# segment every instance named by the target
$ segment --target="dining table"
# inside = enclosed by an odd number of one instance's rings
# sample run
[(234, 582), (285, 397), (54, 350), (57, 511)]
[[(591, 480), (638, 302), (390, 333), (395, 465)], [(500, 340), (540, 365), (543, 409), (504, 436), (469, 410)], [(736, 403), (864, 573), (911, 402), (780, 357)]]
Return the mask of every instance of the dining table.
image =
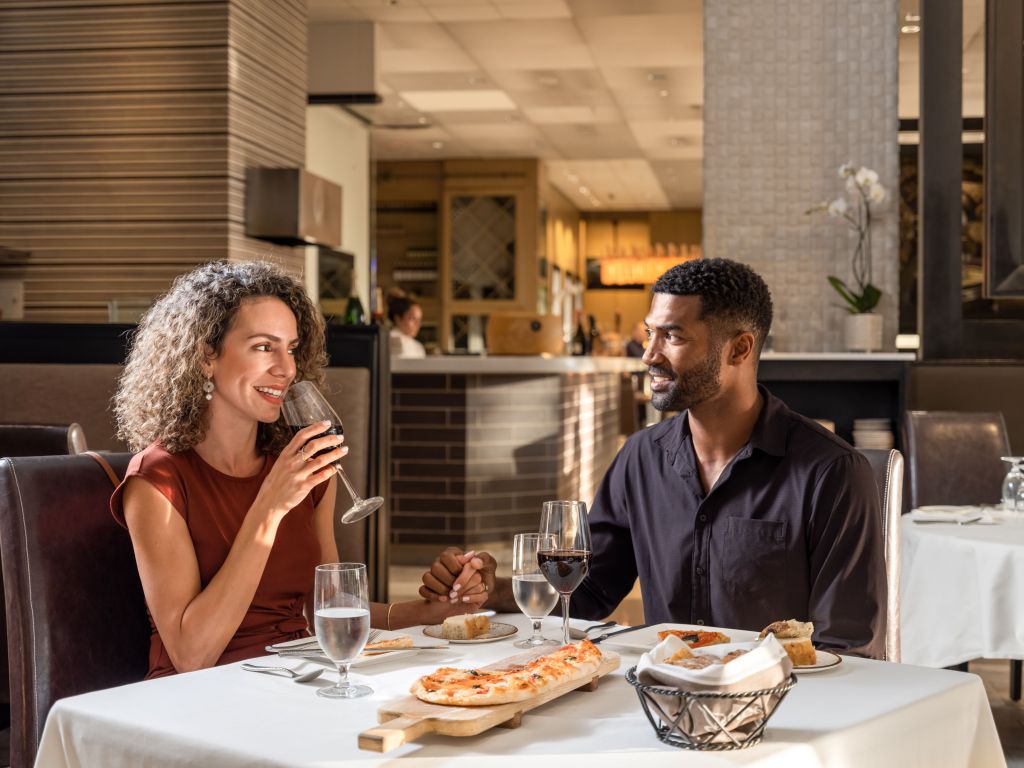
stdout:
[(901, 648), (902, 662), (932, 667), (946, 667), (981, 658), (1024, 660), (1024, 512), (1008, 511), (990, 507), (933, 507), (913, 510), (901, 519)]
[[(378, 709), (407, 695), (414, 680), (442, 666), (481, 666), (519, 652), (511, 644), (528, 633), (529, 621), (520, 615), (500, 615), (494, 619), (517, 627), (516, 636), (488, 643), (451, 644), (446, 650), (424, 650), (353, 670), (350, 677), (373, 688), (371, 697), (335, 701), (315, 695), (317, 687), (334, 683), (334, 670), (307, 684), (242, 670), (241, 662), (80, 695), (57, 701), (47, 717), (36, 765), (47, 768), (213, 766), (305, 766), (323, 768), (342, 766), (465, 766), (474, 768), (537, 765), (623, 766), (628, 760), (647, 768), (691, 766), (869, 766), (873, 767), (1006, 766), (984, 687), (977, 675), (852, 657), (826, 670), (803, 675), (772, 715), (761, 744), (735, 751), (688, 751), (660, 743), (624, 673), (638, 662), (641, 649), (620, 645), (631, 633), (610, 638), (598, 647), (621, 653), (621, 664), (592, 691), (573, 691), (525, 713), (518, 728), (496, 728), (468, 738), (427, 734), (384, 754), (359, 749), (358, 734), (378, 725)], [(252, 660), (260, 664), (284, 663), (299, 668), (314, 662), (271, 657)], [(555, 618), (545, 620), (545, 634), (558, 638)], [(420, 627), (406, 630), (418, 642), (426, 639)]]

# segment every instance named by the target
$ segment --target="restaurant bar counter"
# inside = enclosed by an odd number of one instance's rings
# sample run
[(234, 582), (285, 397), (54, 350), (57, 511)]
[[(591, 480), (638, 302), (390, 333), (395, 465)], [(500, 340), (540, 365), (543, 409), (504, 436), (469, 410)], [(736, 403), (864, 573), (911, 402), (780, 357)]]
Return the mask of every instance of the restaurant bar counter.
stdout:
[[(687, 752), (659, 743), (624, 675), (639, 657), (620, 645), (621, 664), (591, 692), (571, 692), (523, 715), (520, 728), (496, 728), (474, 737), (422, 736), (384, 755), (358, 749), (358, 734), (377, 725), (377, 709), (405, 695), (416, 678), (446, 665), (477, 667), (516, 653), (511, 638), (482, 645), (459, 645), (443, 651), (427, 651), (354, 669), (351, 677), (374, 688), (372, 696), (357, 700), (325, 700), (314, 689), (334, 682), (333, 670), (311, 683), (298, 685), (284, 678), (244, 672), (238, 663), (63, 699), (55, 704), (47, 720), (37, 761), (39, 768), (126, 768), (142, 765), (158, 768), (192, 765), (241, 766), (469, 766), (576, 765), (617, 767), (639, 760), (645, 767), (730, 765), (901, 768), (998, 768), (1006, 765), (982, 682), (976, 675), (849, 657), (834, 668), (802, 676), (769, 721), (762, 744), (731, 752)], [(518, 614), (497, 618), (517, 625), (520, 635), (528, 630), (528, 620)], [(545, 634), (556, 637), (559, 618), (545, 619)], [(275, 657), (260, 660), (261, 665), (278, 663)], [(420, 628), (407, 630), (422, 640)], [(299, 660), (289, 659), (283, 663), (299, 667)]]
[(391, 512), (391, 562), (418, 565), (433, 558), (439, 546), (455, 545), (467, 548), (497, 550), (510, 547), (514, 532), (535, 529), (542, 502), (554, 498), (590, 499), (619, 447), (620, 403), (631, 372), (646, 370), (638, 359), (593, 357), (452, 356), (393, 360), (391, 380), (392, 427), (389, 499)]

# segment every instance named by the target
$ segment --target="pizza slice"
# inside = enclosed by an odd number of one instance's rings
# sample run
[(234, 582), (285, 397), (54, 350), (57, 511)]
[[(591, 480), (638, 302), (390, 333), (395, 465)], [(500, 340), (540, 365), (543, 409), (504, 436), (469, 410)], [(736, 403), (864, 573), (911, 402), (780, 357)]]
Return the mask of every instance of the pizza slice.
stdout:
[(729, 636), (723, 633), (715, 631), (703, 631), (687, 629), (671, 629), (658, 632), (659, 642), (669, 636), (676, 636), (692, 648), (697, 648), (711, 645), (728, 643), (732, 641)]
[(513, 663), (482, 669), (465, 669), (445, 667), (418, 679), (409, 690), (420, 700), (431, 703), (458, 706), (490, 706), (526, 700), (561, 684), (589, 677), (600, 667), (603, 657), (599, 649), (587, 639), (577, 643), (564, 646), (554, 652), (521, 664)]

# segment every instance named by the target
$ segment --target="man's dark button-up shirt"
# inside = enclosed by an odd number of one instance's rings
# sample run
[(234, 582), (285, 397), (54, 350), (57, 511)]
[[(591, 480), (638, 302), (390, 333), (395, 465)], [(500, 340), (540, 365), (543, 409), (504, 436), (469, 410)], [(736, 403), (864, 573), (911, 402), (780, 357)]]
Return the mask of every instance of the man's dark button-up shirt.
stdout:
[(738, 452), (706, 495), (702, 488), (686, 412), (635, 434), (627, 442), (608, 471), (595, 498), (590, 517), (593, 553), (590, 573), (573, 596), (572, 614), (593, 619), (606, 617), (626, 595), (639, 575), (647, 623), (673, 622), (758, 630), (779, 619), (813, 620), (815, 644), (847, 653), (882, 658), (884, 652), (886, 585), (878, 493), (870, 466), (862, 455), (816, 423), (795, 413), (761, 386), (764, 404), (748, 443)]

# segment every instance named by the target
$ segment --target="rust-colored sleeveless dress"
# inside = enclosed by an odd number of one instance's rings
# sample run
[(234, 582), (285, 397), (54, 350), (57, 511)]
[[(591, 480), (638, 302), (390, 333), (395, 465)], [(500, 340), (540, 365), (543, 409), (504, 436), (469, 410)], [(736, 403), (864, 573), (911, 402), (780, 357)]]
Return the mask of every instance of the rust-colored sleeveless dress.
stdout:
[[(255, 476), (240, 478), (224, 474), (208, 464), (192, 449), (172, 455), (156, 442), (132, 458), (123, 481), (111, 497), (111, 510), (116, 520), (126, 527), (121, 496), (128, 478), (137, 476), (143, 478), (164, 495), (185, 521), (194, 547), (200, 572), (201, 588), (205, 588), (224, 563), (243, 520), (276, 458), (268, 456), (262, 469)], [(308, 594), (312, 591), (315, 567), (319, 564), (320, 549), (314, 526), (314, 508), (326, 492), (327, 482), (319, 485), (283, 519), (252, 602), (240, 626), (216, 664), (223, 664), (263, 655), (265, 645), (309, 635), (303, 611)], [(147, 679), (177, 673), (149, 613), (152, 632)]]

